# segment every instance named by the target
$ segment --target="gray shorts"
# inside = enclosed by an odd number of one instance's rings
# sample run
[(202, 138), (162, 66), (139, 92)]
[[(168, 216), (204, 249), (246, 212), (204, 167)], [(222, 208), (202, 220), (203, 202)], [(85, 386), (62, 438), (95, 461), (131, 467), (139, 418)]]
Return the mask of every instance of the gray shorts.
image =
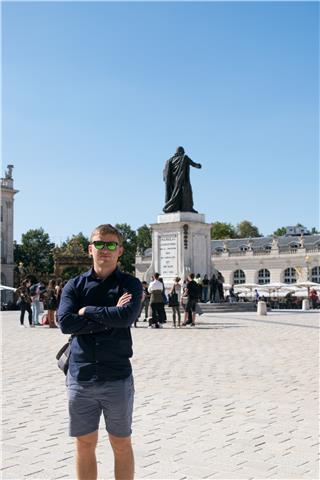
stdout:
[(107, 432), (118, 437), (126, 437), (131, 435), (132, 416), (134, 396), (134, 384), (132, 374), (124, 380), (93, 382), (79, 382), (68, 373), (67, 377), (67, 381), (69, 412), (69, 433), (71, 437), (76, 437), (88, 434), (98, 430), (101, 413), (103, 413)]

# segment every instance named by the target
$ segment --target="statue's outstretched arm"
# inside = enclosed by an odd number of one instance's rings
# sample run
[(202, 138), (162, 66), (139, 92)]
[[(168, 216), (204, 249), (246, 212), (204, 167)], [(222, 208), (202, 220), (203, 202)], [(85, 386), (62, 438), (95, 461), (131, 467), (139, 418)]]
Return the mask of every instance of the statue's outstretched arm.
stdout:
[(194, 162), (188, 157), (189, 164), (194, 167), (199, 169), (203, 167), (202, 166), (200, 163), (196, 163)]

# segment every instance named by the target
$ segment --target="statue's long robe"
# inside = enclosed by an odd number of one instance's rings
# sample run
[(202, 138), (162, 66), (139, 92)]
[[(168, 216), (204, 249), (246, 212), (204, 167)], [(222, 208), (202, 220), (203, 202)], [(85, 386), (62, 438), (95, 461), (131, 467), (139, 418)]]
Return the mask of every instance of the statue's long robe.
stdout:
[(196, 212), (193, 208), (193, 198), (190, 180), (190, 165), (199, 169), (199, 164), (195, 163), (186, 155), (175, 155), (166, 162), (164, 173), (164, 179), (166, 187), (165, 200), (165, 204), (163, 210), (166, 213), (181, 211)]

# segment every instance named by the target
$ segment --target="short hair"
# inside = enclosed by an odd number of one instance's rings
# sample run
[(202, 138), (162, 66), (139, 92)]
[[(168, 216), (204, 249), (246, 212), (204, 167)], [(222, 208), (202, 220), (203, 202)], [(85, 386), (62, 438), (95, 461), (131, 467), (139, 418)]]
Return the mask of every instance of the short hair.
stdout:
[(93, 237), (97, 234), (105, 235), (108, 234), (112, 234), (116, 236), (117, 236), (120, 245), (123, 245), (123, 237), (119, 230), (110, 224), (102, 224), (95, 228), (91, 234), (90, 238), (90, 242), (92, 242)]
[(178, 282), (176, 283), (180, 282), (181, 278), (180, 280), (180, 277), (176, 276), (178, 277), (175, 277), (175, 282)]
[(195, 276), (194, 273), (190, 273), (189, 276), (192, 280), (193, 280)]
[(155, 279), (159, 279), (160, 275), (159, 273), (155, 273), (154, 276)]

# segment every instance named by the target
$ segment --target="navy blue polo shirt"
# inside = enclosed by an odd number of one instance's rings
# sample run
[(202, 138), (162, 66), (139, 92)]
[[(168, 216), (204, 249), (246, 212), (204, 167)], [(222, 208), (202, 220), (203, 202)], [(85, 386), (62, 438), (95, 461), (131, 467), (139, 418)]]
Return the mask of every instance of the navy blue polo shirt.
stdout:
[[(92, 268), (89, 271), (70, 280), (63, 289), (57, 316), (62, 333), (75, 335), (72, 341), (69, 368), (69, 373), (79, 381), (94, 381), (117, 380), (127, 378), (132, 372), (130, 360), (132, 356), (132, 340), (130, 326), (139, 315), (141, 306), (142, 288), (141, 282), (131, 275), (121, 272), (117, 269), (104, 280), (98, 278)], [(123, 307), (116, 307), (117, 301), (125, 292), (132, 293), (132, 300)], [(78, 312), (81, 307), (86, 307), (85, 314), (80, 316)]]

